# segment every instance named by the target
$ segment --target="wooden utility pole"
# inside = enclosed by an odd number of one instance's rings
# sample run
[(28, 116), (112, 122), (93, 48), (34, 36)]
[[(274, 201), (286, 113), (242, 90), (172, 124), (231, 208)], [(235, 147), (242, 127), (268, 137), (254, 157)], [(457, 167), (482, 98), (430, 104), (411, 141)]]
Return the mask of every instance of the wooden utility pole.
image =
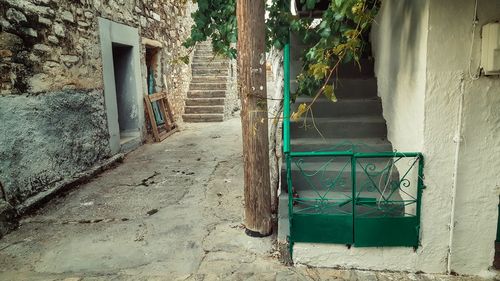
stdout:
[(270, 181), (268, 133), (267, 98), (266, 84), (265, 15), (265, 0), (237, 0), (238, 41), (237, 45), (238, 53), (238, 88), (242, 106), (241, 111), (242, 132), (243, 140), (244, 170), (245, 223), (247, 234), (251, 236), (266, 236), (272, 234)]

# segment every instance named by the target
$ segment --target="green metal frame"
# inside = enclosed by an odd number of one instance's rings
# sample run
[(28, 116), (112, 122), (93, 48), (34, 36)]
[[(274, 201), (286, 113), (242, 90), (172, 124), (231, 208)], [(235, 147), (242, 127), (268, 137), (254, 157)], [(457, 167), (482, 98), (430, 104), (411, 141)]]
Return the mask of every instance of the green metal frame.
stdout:
[[(423, 177), (424, 162), (423, 155), (418, 152), (358, 152), (357, 144), (352, 144), (351, 148), (339, 150), (339, 145), (328, 151), (317, 151), (295, 152), (290, 148), (290, 45), (286, 44), (284, 50), (284, 99), (283, 150), (285, 158), (290, 232), (289, 236), (290, 254), (293, 255), (293, 243), (298, 242), (333, 243), (352, 245), (356, 247), (404, 246), (417, 248), (419, 244), (421, 205), (422, 192), (424, 188)], [(311, 157), (326, 159), (325, 166), (333, 161), (342, 158), (347, 160), (341, 171), (345, 169), (350, 169), (350, 194), (342, 193), (345, 198), (326, 198), (326, 193), (341, 185), (346, 186), (338, 177), (312, 179), (325, 172), (320, 170), (314, 174), (306, 174), (301, 167), (303, 159)], [(294, 195), (292, 169), (294, 163), (308, 184), (314, 187), (319, 183), (326, 189), (325, 194), (316, 191), (316, 196), (312, 198), (298, 198)], [(409, 169), (399, 177), (393, 178), (393, 168), (398, 161), (409, 159), (411, 164)], [(417, 178), (416, 183), (411, 183), (407, 177), (411, 170), (416, 168)], [(378, 193), (379, 199), (362, 196), (362, 192)], [(378, 165), (383, 168), (379, 170), (373, 161), (387, 161), (388, 165)], [(410, 187), (416, 188), (414, 197), (403, 189)], [(394, 199), (395, 194), (406, 193), (407, 199)], [(405, 210), (410, 204), (415, 213), (407, 214)], [(386, 183), (382, 191), (380, 184), (376, 183), (377, 179)], [(360, 177), (357, 172), (361, 173)]]

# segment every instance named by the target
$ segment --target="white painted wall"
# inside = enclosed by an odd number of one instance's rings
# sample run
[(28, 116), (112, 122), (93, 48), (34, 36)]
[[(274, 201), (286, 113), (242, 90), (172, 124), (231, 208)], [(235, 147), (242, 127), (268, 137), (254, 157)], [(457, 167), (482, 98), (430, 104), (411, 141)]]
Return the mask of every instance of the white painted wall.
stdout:
[(380, 95), (382, 99), (384, 117), (387, 121), (388, 131), (388, 137), (397, 151), (422, 151), (423, 142), (424, 98), (427, 43), (428, 11), (429, 1), (399, 0), (401, 1), (383, 1), (379, 14), (373, 27), (371, 39), (375, 58), (375, 71)]
[[(426, 84), (426, 62), (429, 1), (399, 0), (385, 0), (382, 4), (371, 38), (376, 60), (375, 70), (378, 82), (379, 94), (382, 98), (384, 115), (388, 128), (388, 137), (397, 151), (422, 151), (424, 142), (424, 103)], [(342, 245), (333, 245), (302, 243), (297, 243), (294, 248), (294, 262), (318, 266), (357, 268), (379, 270), (439, 272), (445, 272), (448, 236), (446, 229), (434, 229), (430, 227), (424, 227), (422, 235), (422, 246), (415, 252), (413, 248), (399, 247), (373, 248), (348, 248)], [(433, 217), (427, 212), (423, 214), (422, 224), (432, 226), (436, 224), (442, 225), (449, 222), (449, 216), (444, 215)], [(442, 205), (426, 202), (429, 198), (424, 197), (424, 206), (435, 206), (432, 212), (436, 212)], [(447, 192), (438, 195), (442, 202), (446, 198)]]
[[(407, 248), (347, 248), (341, 245), (297, 243), (294, 248), (294, 262), (316, 266), (342, 267), (387, 270), (421, 271), (431, 273), (445, 273), (449, 270), (462, 274), (485, 275), (491, 274), (488, 270), (493, 261), (500, 188), (500, 77), (482, 77), (474, 82), (468, 75), (468, 61), (474, 5), (474, 0), (384, 0), (381, 10), (372, 34), (379, 94), (382, 99), (384, 114), (388, 127), (388, 137), (397, 151), (422, 151), (425, 156), (425, 184), (427, 188), (423, 193), (421, 231), (421, 245), (416, 252)], [(480, 56), (480, 26), (487, 22), (500, 19), (500, 0), (479, 0), (478, 13), (479, 23), (475, 38), (475, 47), (473, 51), (474, 69)], [(459, 112), (463, 94), (462, 113)], [(452, 220), (455, 227), (450, 227)], [(454, 140), (464, 140), (459, 143)]]
[[(441, 0), (431, 2), (428, 41), (428, 59), (427, 82), (429, 86), (426, 93), (425, 152), (428, 159), (426, 170), (426, 181), (429, 188), (425, 196), (429, 196), (433, 189), (442, 189), (449, 190), (450, 194), (448, 201), (454, 200), (454, 226), (451, 245), (450, 270), (458, 273), (488, 275), (487, 270), (493, 261), (498, 209), (500, 153), (500, 77), (488, 78), (484, 77), (474, 81), (468, 76), (468, 67), (474, 5), (474, 0)], [(479, 21), (474, 40), (473, 59), (473, 69), (479, 64), (480, 52), (480, 26), (493, 20), (500, 20), (500, 0), (478, 0), (478, 17)], [(463, 99), (462, 125), (458, 128), (459, 104), (462, 93)], [(458, 152), (458, 158), (454, 156), (457, 143), (452, 139), (460, 134), (462, 140)], [(452, 183), (456, 173), (457, 177), (456, 187)], [(455, 174), (455, 161), (459, 162)]]

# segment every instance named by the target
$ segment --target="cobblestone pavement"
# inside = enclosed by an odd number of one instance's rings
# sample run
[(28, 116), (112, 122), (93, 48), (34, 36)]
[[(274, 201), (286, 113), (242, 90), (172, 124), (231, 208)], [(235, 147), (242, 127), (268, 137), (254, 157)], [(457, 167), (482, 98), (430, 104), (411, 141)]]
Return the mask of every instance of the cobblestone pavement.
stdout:
[(0, 240), (0, 280), (242, 280), (466, 280), (481, 280), (473, 277), (463, 277), (313, 268), (286, 266), (280, 262), (271, 237), (263, 238), (251, 238), (245, 235), (241, 224), (243, 215), (242, 166), (240, 122), (237, 118), (222, 123), (206, 124), (189, 124), (182, 132), (175, 134), (160, 144), (145, 145), (127, 156), (124, 163), (89, 182), (52, 201), (34, 215), (23, 220), (19, 229)]

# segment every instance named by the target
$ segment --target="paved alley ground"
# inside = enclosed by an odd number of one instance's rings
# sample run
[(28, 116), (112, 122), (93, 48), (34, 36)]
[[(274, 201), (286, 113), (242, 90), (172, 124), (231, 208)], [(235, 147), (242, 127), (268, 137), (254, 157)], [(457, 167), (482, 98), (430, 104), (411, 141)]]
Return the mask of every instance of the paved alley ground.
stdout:
[(102, 174), (94, 180), (73, 190), (54, 200), (31, 217), (24, 218), (19, 229), (0, 240), (0, 280), (206, 280), (479, 280), (474, 278), (326, 269), (314, 269), (303, 266), (289, 267), (281, 264), (273, 245), (273, 238), (251, 238), (245, 235), (242, 227), (243, 203), (243, 177), (240, 126), (238, 118), (223, 123), (201, 124), (187, 124), (183, 131), (175, 134), (159, 144), (148, 144), (129, 154), (121, 165)]

